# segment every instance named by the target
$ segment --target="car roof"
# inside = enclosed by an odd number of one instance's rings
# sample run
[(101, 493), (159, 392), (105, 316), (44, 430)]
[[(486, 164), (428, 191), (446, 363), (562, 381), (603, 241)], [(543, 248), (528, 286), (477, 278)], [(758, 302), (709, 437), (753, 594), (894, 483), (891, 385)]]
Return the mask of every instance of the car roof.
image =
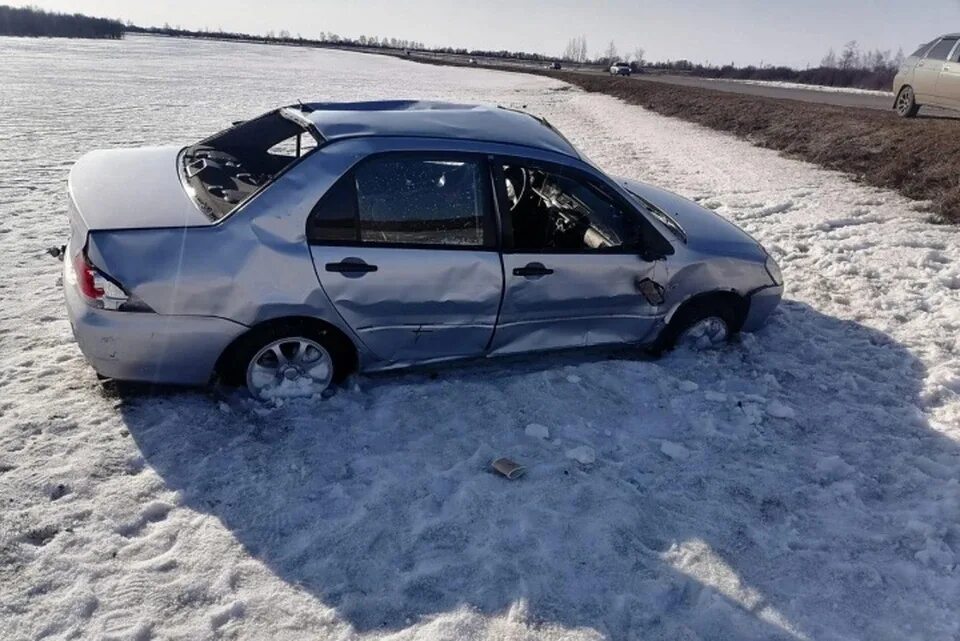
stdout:
[(394, 136), (457, 139), (519, 145), (558, 153), (578, 158), (579, 154), (572, 144), (545, 120), (519, 110), (491, 106), (432, 101), (406, 100), (342, 103), (311, 103), (294, 106), (326, 141), (368, 136)]

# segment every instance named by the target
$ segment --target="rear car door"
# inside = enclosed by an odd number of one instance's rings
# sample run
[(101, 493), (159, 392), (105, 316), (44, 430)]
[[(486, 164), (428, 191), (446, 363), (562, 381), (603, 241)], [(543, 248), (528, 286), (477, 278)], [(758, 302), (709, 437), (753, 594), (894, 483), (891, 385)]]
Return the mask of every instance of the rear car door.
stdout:
[(503, 277), (498, 251), (490, 181), (486, 160), (479, 156), (438, 153), (383, 153), (363, 160), (336, 183), (317, 204), (308, 220), (307, 238), (322, 287), (340, 315), (372, 352), (388, 363), (405, 363), (480, 355), (486, 350), (494, 329), (502, 293)]
[(960, 43), (958, 43), (948, 58), (944, 63), (938, 78), (936, 92), (937, 96), (943, 100), (946, 105), (960, 108)]
[(922, 102), (938, 96), (938, 80), (945, 62), (957, 43), (958, 39), (954, 37), (947, 37), (942, 39), (929, 49), (925, 57), (918, 62), (914, 74), (914, 89), (918, 102)]
[(623, 342), (640, 342), (651, 336), (663, 314), (658, 299), (663, 290), (656, 281), (658, 263), (645, 243), (655, 244), (661, 253), (673, 252), (669, 245), (633, 208), (598, 178), (568, 167), (506, 157), (495, 162), (494, 173), (499, 192), (505, 281), (504, 300), (490, 352), (507, 353)]

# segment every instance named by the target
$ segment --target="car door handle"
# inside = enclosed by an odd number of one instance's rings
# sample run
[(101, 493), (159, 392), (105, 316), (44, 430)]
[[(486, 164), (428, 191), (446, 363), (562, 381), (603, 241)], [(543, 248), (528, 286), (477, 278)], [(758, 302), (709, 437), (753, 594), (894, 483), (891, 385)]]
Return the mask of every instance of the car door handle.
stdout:
[(541, 277), (547, 275), (553, 274), (554, 270), (547, 268), (542, 263), (534, 262), (522, 267), (514, 268), (512, 273), (516, 276), (531, 277)]
[(377, 265), (368, 264), (362, 260), (357, 258), (347, 258), (339, 262), (331, 263), (326, 263), (325, 267), (326, 271), (345, 274), (363, 274), (378, 271)]

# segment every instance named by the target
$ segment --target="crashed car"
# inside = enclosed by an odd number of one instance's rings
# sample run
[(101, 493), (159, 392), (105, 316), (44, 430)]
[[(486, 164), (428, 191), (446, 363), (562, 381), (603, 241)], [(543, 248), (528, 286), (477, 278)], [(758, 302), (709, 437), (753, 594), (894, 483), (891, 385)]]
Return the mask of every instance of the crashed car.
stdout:
[(355, 371), (381, 370), (431, 362), (607, 344), (638, 344), (660, 352), (683, 340), (701, 348), (721, 344), (737, 332), (759, 328), (781, 300), (783, 281), (777, 264), (755, 240), (719, 215), (657, 187), (605, 175), (544, 119), (506, 108), (427, 102), (396, 101), (342, 104), (300, 104), (271, 111), (187, 147), (154, 147), (91, 152), (77, 161), (69, 176), (70, 239), (66, 247), (63, 284), (68, 312), (81, 351), (99, 374), (112, 379), (168, 384), (205, 384), (213, 380), (244, 386), (260, 400), (317, 394)]

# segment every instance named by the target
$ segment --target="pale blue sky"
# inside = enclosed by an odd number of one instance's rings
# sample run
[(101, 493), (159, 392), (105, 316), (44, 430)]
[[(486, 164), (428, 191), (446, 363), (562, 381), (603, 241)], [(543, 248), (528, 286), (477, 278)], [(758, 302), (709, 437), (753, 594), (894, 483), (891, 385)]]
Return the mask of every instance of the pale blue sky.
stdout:
[(34, 0), (12, 4), (34, 4), (46, 9), (128, 19), (143, 25), (179, 24), (192, 29), (206, 28), (259, 33), (284, 29), (310, 37), (329, 30), (344, 36), (375, 35), (423, 41), (429, 45), (447, 45), (471, 48), (523, 50), (559, 55), (570, 37), (586, 35), (591, 56), (601, 52), (612, 38), (622, 54), (642, 45), (650, 60), (687, 58), (697, 62), (807, 65), (817, 63), (831, 46), (839, 50), (847, 40), (858, 40), (862, 48), (903, 49), (908, 55), (917, 45), (943, 33), (960, 30), (960, 0), (814, 0), (787, 2), (776, 0), (633, 0), (582, 1), (566, 0), (400, 0), (230, 0)]

